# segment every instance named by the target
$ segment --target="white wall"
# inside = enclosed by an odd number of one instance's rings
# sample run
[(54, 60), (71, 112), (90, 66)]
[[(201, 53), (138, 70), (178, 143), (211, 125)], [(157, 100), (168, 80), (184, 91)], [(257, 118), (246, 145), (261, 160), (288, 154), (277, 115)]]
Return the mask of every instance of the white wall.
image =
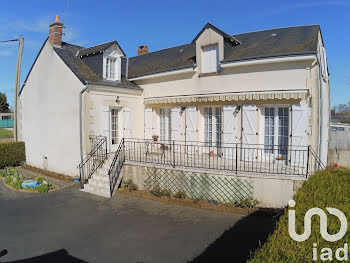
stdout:
[[(80, 162), (79, 129), (79, 95), (80, 91), (84, 86), (57, 55), (48, 41), (43, 48), (42, 51), (35, 64), (20, 96), (21, 106), (21, 114), (22, 138), (26, 145), (26, 152), (27, 164), (40, 168), (46, 168), (52, 171), (61, 173), (73, 176), (78, 174), (77, 166)], [(44, 161), (44, 157), (47, 157), (47, 168)]]
[[(86, 120), (90, 123), (84, 126), (85, 136), (85, 145), (87, 145), (87, 141), (88, 135), (92, 135), (96, 136), (101, 135), (101, 128), (103, 125), (101, 115), (101, 107), (115, 108), (119, 109), (118, 120), (119, 139), (125, 137), (124, 125), (125, 121), (123, 112), (123, 108), (127, 107), (131, 109), (131, 116), (132, 138), (144, 138), (144, 109), (143, 98), (140, 94), (140, 91), (135, 92), (121, 89), (113, 88), (102, 92), (97, 90), (98, 88), (91, 86), (88, 92), (88, 97), (86, 103), (86, 114), (90, 114), (89, 121), (87, 117)], [(110, 149), (110, 141), (107, 148)], [(84, 147), (86, 153), (87, 147)], [(116, 101), (118, 97), (119, 102)]]

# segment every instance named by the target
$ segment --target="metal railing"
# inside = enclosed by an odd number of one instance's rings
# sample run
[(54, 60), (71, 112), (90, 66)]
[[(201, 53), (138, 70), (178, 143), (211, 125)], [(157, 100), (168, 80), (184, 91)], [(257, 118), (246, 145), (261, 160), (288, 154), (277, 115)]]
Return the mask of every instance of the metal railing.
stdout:
[(310, 146), (277, 145), (243, 144), (224, 144), (216, 145), (211, 143), (199, 142), (168, 141), (160, 142), (155, 142), (150, 140), (130, 139), (126, 139), (123, 141), (125, 153), (124, 161), (176, 167), (184, 167), (204, 169), (211, 169), (239, 173), (245, 172), (250, 173), (260, 173), (278, 175), (286, 175), (307, 177), (316, 171), (324, 168), (317, 155)]
[(110, 185), (110, 191), (111, 197), (118, 179), (124, 163), (125, 161), (125, 149), (124, 138), (123, 138), (120, 143), (114, 157), (109, 170), (108, 172)]
[(78, 166), (78, 168), (80, 172), (80, 176), (81, 188), (84, 188), (84, 184), (88, 183), (87, 182), (95, 172), (95, 171), (103, 165), (104, 161), (108, 158), (107, 149), (107, 137), (99, 136), (97, 137), (90, 137), (90, 148), (91, 150), (84, 159)]

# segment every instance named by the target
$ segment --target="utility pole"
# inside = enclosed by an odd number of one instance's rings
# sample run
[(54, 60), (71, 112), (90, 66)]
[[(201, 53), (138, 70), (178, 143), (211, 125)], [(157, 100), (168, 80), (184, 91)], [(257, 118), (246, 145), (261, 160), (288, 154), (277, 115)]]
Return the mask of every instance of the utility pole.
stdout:
[(15, 89), (14, 108), (14, 141), (18, 141), (18, 123), (17, 119), (18, 115), (17, 106), (18, 97), (20, 81), (20, 75), (21, 63), (21, 59), (22, 55), (24, 38), (21, 36), (19, 39), (19, 43), (17, 61), (16, 72), (15, 85)]

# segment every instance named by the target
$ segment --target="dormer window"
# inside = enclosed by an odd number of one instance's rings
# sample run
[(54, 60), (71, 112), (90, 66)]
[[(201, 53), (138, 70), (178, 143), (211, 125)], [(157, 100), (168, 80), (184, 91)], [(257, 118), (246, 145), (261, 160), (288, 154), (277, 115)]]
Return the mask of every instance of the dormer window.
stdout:
[(219, 68), (219, 60), (218, 45), (213, 45), (215, 46), (204, 47), (202, 48), (203, 54), (202, 52), (203, 56), (202, 65), (203, 65), (202, 72), (205, 73), (209, 73), (218, 72)]
[(116, 63), (117, 59), (115, 58), (106, 58), (106, 79), (111, 80), (116, 80)]

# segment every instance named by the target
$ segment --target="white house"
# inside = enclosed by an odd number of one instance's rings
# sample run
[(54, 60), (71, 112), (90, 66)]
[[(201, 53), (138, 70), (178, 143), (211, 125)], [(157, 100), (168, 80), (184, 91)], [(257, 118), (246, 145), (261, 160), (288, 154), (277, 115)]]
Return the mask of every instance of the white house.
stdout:
[[(138, 56), (128, 58), (116, 40), (88, 48), (61, 42), (62, 24), (57, 18), (50, 28), (50, 35), (43, 45), (21, 89), (19, 98), (21, 139), (26, 143), (27, 164), (74, 176), (79, 173), (77, 166), (83, 158), (87, 160), (98, 140), (90, 139), (94, 136), (104, 136), (111, 161), (123, 138), (123, 146), (126, 150), (126, 161), (149, 163), (142, 157), (148, 156), (153, 135), (159, 136), (161, 162), (153, 158), (151, 163), (167, 165), (171, 160), (181, 167), (180, 158), (190, 158), (196, 165), (185, 164), (186, 169), (217, 162), (223, 164), (224, 170), (237, 172), (238, 167), (250, 163), (237, 163), (243, 160), (261, 163), (249, 172), (258, 173), (269, 164), (284, 166), (282, 174), (286, 175), (289, 168), (294, 167), (294, 174), (301, 172), (295, 170), (296, 164), (306, 169), (311, 153), (327, 164), (329, 128), (329, 76), (325, 51), (320, 27), (316, 25), (281, 28), (230, 35), (208, 23), (195, 37), (186, 44), (152, 52), (145, 46), (139, 47)], [(225, 161), (236, 168), (226, 170)], [(268, 170), (272, 174), (281, 173)], [(106, 167), (111, 164), (107, 160)]]

